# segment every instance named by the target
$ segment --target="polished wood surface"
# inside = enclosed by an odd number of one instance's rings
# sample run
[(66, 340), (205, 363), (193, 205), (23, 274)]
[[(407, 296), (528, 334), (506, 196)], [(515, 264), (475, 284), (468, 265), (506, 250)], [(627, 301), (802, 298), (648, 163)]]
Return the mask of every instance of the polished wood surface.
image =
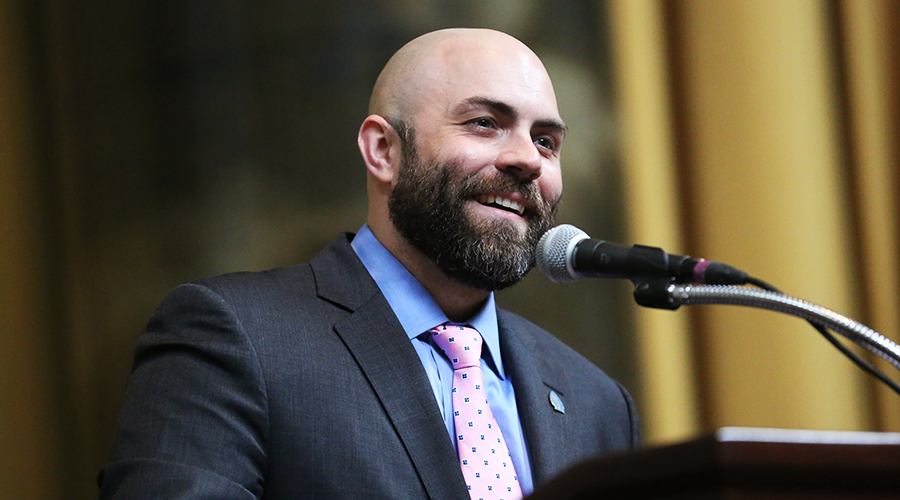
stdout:
[(725, 428), (714, 434), (683, 443), (594, 459), (578, 465), (537, 490), (530, 496), (530, 500), (611, 498), (621, 499), (900, 499), (900, 433), (878, 433)]

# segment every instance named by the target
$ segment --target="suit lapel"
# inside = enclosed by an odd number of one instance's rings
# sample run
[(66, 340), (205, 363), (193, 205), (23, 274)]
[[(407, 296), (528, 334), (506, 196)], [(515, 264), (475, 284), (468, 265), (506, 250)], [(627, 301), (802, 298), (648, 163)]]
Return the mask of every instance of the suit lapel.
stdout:
[(351, 314), (335, 324), (334, 328), (354, 357), (373, 388), (411, 459), (430, 498), (468, 498), (456, 454), (451, 446), (425, 371), (414, 349), (386, 300), (344, 239), (328, 247), (311, 262), (320, 297), (347, 309)]
[(570, 425), (573, 416), (555, 411), (550, 402), (550, 391), (554, 390), (565, 403), (569, 385), (567, 378), (560, 370), (551, 370), (551, 360), (546, 360), (536, 348), (536, 341), (532, 332), (533, 326), (501, 310), (498, 315), (503, 361), (513, 382), (518, 410), (529, 454), (535, 487), (562, 471), (566, 465), (565, 458), (561, 453), (564, 443), (570, 443), (572, 434)]

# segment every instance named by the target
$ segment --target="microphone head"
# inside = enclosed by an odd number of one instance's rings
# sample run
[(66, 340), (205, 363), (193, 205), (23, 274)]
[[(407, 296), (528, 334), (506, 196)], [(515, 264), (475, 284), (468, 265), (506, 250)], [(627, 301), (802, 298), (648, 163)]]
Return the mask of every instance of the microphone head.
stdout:
[(585, 232), (570, 224), (562, 224), (547, 231), (538, 242), (536, 256), (537, 266), (543, 275), (555, 283), (564, 284), (577, 280), (580, 276), (575, 272), (572, 262), (575, 247), (578, 242), (589, 238)]

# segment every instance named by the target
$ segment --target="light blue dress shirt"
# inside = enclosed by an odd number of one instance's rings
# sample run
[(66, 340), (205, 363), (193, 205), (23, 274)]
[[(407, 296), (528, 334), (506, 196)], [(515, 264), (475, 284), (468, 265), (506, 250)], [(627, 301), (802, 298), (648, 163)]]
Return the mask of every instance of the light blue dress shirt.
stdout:
[[(373, 235), (365, 224), (351, 242), (352, 247), (384, 295), (421, 359), (448, 431), (448, 436), (455, 447), (451, 392), (453, 371), (449, 361), (428, 339), (423, 333), (449, 320), (427, 291), (409, 272)], [(534, 489), (530, 463), (520, 422), (512, 382), (505, 374), (499, 346), (499, 334), (494, 296), (492, 292), (481, 310), (465, 323), (480, 331), (487, 349), (481, 361), (488, 400), (509, 449), (524, 496)]]

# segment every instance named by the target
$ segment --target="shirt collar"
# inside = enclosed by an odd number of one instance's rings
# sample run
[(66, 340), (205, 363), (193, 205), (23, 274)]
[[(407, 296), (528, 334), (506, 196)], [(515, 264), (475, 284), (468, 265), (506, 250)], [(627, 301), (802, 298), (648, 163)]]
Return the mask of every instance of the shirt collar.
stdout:
[[(351, 242), (351, 246), (382, 292), (407, 335), (412, 340), (428, 330), (449, 320), (427, 291), (397, 259), (377, 240), (367, 225), (363, 225)], [(481, 334), (498, 377), (505, 379), (504, 371), (499, 346), (499, 332), (495, 300), (493, 291), (482, 307), (474, 316), (464, 323), (473, 327)]]

